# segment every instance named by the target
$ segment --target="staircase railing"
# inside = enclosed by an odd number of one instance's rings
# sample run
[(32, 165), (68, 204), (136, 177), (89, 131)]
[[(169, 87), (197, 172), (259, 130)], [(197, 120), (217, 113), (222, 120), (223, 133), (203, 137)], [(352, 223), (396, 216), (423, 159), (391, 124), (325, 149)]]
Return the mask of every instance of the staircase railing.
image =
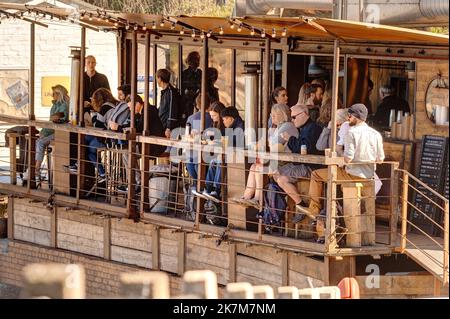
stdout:
[[(401, 210), (401, 237), (399, 251), (404, 253), (408, 244), (420, 251), (430, 261), (442, 269), (443, 277), (438, 279), (442, 279), (444, 285), (449, 284), (449, 249), (448, 245), (449, 239), (449, 200), (437, 192), (420, 180), (406, 170), (396, 169), (399, 173), (401, 186), (400, 194)], [(411, 218), (408, 218), (408, 211), (410, 214), (413, 212), (419, 214), (437, 230), (443, 234), (443, 243), (442, 243), (425, 231), (417, 224), (413, 222)], [(436, 210), (435, 213), (443, 213), (442, 221), (433, 219), (425, 212), (416, 205), (410, 195), (411, 190), (422, 197), (426, 201)], [(413, 231), (424, 236), (436, 248), (443, 251), (443, 259), (441, 260), (428, 253), (422, 243), (416, 242), (409, 236)], [(427, 195), (424, 190), (433, 196)]]

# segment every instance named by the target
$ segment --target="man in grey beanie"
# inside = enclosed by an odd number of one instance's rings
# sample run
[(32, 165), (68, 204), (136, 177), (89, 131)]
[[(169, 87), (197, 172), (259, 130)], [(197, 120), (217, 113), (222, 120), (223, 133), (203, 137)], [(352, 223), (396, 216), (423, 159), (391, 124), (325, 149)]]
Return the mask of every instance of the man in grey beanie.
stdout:
[[(362, 104), (354, 104), (348, 109), (348, 113), (350, 128), (345, 140), (344, 154), (345, 168), (339, 167), (337, 171), (337, 181), (342, 180), (356, 180), (373, 179), (375, 171), (375, 162), (383, 161), (385, 157), (381, 135), (377, 131), (370, 127), (365, 123), (368, 113), (367, 108)], [(309, 193), (311, 197), (310, 205), (299, 210), (312, 218), (319, 214), (322, 207), (320, 201), (322, 195), (323, 181), (327, 181), (328, 177), (328, 168), (313, 170), (311, 177)]]

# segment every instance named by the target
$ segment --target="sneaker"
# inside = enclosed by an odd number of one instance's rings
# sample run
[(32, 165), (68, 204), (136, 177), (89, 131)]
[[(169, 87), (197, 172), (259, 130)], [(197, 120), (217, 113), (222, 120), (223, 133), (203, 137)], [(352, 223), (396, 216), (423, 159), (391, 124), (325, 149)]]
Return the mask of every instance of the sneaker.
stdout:
[(106, 180), (106, 178), (104, 174), (102, 175), (98, 175), (97, 183), (99, 184), (105, 182)]
[(306, 215), (307, 216), (314, 220), (316, 219), (316, 214), (313, 213), (309, 208), (309, 207), (302, 206), (302, 203), (295, 205), (296, 211), (297, 213)]
[(298, 214), (297, 214), (293, 217), (292, 221), (295, 225), (296, 224), (300, 222), (305, 219), (306, 215), (304, 214), (300, 214), (302, 213)]
[(218, 203), (220, 202), (219, 195), (216, 191), (213, 191), (209, 193), (205, 189), (202, 193), (207, 199), (212, 201)]
[(193, 189), (192, 192), (193, 195), (204, 199), (208, 199), (203, 195), (203, 193), (198, 192), (196, 189)]
[(128, 191), (128, 186), (124, 184), (120, 185), (117, 188), (117, 192), (120, 193), (127, 193)]
[(71, 173), (77, 173), (78, 171), (78, 165), (76, 162), (75, 164), (67, 166), (65, 167), (69, 167), (68, 168)]

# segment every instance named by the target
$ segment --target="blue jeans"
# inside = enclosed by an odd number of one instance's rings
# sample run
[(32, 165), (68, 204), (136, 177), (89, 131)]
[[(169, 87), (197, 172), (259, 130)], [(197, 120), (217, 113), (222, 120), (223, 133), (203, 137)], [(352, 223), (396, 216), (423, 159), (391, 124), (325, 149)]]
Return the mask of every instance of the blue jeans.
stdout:
[(221, 179), (222, 169), (220, 165), (222, 164), (221, 160), (214, 159), (216, 160), (212, 160), (208, 169), (206, 177), (206, 190), (209, 192), (213, 190), (213, 188), (219, 194), (220, 194), (221, 186)]
[(194, 163), (189, 162), (185, 164), (186, 166), (186, 168), (189, 174), (193, 179), (193, 186), (195, 186), (197, 185), (198, 173), (198, 164), (194, 164)]
[(103, 165), (97, 161), (97, 149), (105, 147), (105, 144), (99, 141), (96, 136), (91, 136), (87, 135), (86, 137), (85, 135), (85, 142), (87, 146), (87, 154), (88, 160), (96, 165), (98, 173), (101, 177), (105, 175), (105, 171)]

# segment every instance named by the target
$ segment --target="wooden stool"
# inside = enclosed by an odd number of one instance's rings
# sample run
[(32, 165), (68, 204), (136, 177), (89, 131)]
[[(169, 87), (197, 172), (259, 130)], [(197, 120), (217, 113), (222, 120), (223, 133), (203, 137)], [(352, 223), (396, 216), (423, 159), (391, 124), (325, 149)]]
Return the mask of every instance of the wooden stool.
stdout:
[(346, 235), (346, 243), (348, 247), (360, 247), (363, 245), (375, 245), (375, 197), (374, 184), (373, 180), (368, 182), (357, 182), (343, 183), (341, 186), (343, 194), (343, 211), (345, 224), (349, 234)]

